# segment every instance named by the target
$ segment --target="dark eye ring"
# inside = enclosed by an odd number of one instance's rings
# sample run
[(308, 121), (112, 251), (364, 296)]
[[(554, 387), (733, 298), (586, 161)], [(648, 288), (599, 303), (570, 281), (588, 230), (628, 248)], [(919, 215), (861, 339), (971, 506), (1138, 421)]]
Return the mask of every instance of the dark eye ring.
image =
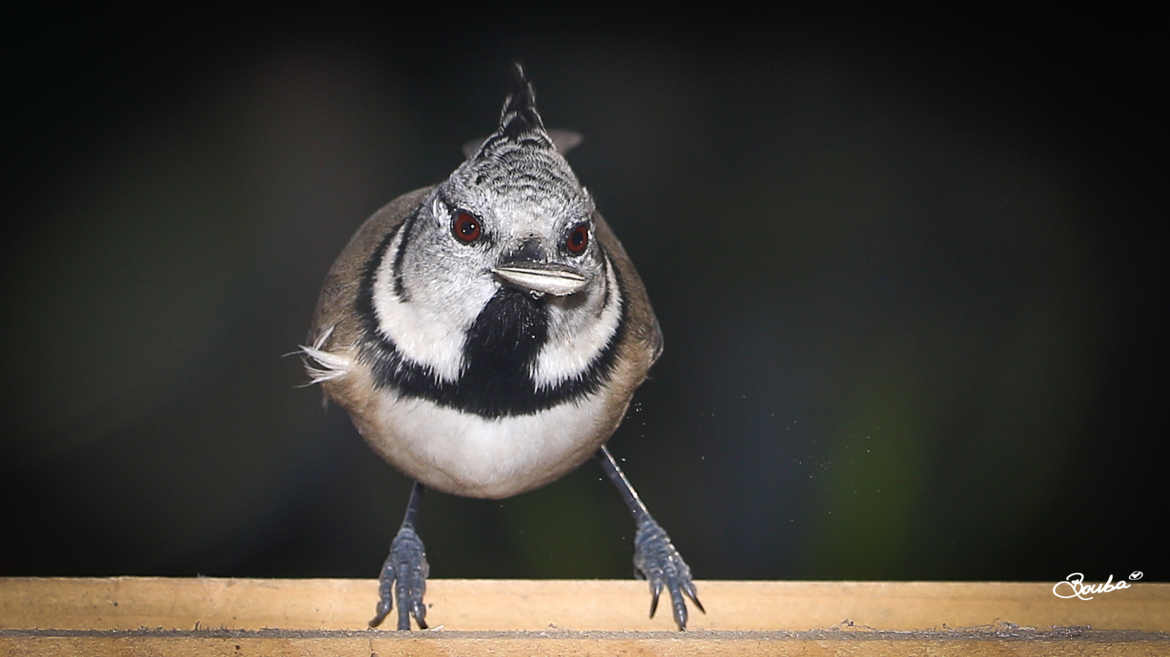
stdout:
[(452, 221), (452, 235), (459, 241), (465, 244), (469, 244), (480, 238), (482, 234), (482, 224), (476, 217), (469, 212), (464, 210), (457, 210)]
[(585, 222), (581, 222), (573, 226), (569, 231), (565, 241), (565, 247), (570, 254), (579, 255), (585, 251), (589, 242), (589, 225)]

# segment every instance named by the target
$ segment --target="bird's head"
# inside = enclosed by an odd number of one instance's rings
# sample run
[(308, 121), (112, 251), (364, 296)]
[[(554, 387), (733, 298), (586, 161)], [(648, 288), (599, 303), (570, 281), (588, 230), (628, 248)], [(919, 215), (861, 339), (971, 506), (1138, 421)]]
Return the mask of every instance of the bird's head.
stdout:
[[(592, 333), (609, 340), (616, 326), (617, 294), (614, 274), (597, 239), (593, 199), (578, 180), (537, 113), (532, 87), (517, 64), (514, 85), (504, 103), (496, 130), (469, 152), (466, 160), (428, 196), (383, 256), (383, 268), (395, 278), (379, 291), (385, 296), (393, 288), (395, 302), (411, 307), (395, 314), (413, 313), (411, 324), (429, 323), (427, 330), (416, 330), (392, 317), (382, 317), (382, 328), (408, 356), (414, 354), (441, 379), (454, 380), (468, 364), (468, 354), (492, 350), (528, 353), (526, 367), (537, 387), (552, 385), (583, 369), (603, 345), (589, 344)], [(445, 341), (446, 347), (411, 343), (439, 338)], [(566, 345), (553, 358), (554, 343)]]

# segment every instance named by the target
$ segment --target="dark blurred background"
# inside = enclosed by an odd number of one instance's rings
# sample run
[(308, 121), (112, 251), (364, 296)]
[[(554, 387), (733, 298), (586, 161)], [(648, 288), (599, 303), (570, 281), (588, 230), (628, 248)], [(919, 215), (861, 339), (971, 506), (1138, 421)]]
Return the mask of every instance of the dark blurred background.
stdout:
[[(587, 140), (569, 159), (636, 261), (664, 328), (667, 349), (610, 446), (700, 578), (1057, 580), (1076, 570), (1095, 580), (1143, 569), (1148, 579), (1167, 579), (1162, 323), (1166, 176), (1166, 18), (874, 20), (772, 16), (574, 17), (295, 15), (242, 17), (189, 13), (166, 18), (116, 14), (10, 22), (4, 48), (7, 220), (2, 496), (8, 536), (0, 575), (192, 575), (373, 578), (404, 510), (409, 482), (369, 451), (337, 407), (325, 411), (289, 352), (303, 341), (320, 283), (331, 261), (363, 219), (396, 195), (443, 179), (460, 161), (460, 144), (493, 129), (513, 57), (526, 63), (548, 126), (580, 130)], [(632, 524), (620, 500), (592, 461), (556, 484), (500, 503), (431, 494), (421, 524), (434, 577), (630, 577)]]

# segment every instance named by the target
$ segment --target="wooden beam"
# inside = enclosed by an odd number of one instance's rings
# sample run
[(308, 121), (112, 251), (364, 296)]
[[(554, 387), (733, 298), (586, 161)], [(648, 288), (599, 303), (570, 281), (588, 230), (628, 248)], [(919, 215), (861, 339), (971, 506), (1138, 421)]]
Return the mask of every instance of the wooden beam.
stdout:
[(692, 613), (688, 633), (674, 632), (668, 605), (661, 605), (656, 619), (648, 619), (649, 595), (645, 582), (590, 580), (431, 580), (427, 593), (429, 631), (406, 633), (365, 628), (377, 597), (374, 580), (275, 580), (207, 578), (0, 578), (0, 654), (302, 655), (379, 654), (678, 654), (691, 655), (813, 654), (1118, 655), (1170, 654), (1170, 584), (1139, 582), (1128, 589), (1094, 596), (1092, 601), (1058, 599), (1047, 583), (877, 582), (700, 582), (697, 588), (709, 614)]

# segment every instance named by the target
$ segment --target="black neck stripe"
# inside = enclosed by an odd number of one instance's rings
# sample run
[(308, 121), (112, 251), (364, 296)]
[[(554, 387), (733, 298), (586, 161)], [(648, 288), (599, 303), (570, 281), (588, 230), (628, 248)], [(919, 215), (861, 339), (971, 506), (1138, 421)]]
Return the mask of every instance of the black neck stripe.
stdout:
[[(397, 247), (393, 264), (395, 293), (399, 300), (404, 303), (409, 301), (409, 294), (405, 287), (404, 280), (401, 273), (404, 256), (406, 252), (406, 247), (421, 206), (413, 211), (403, 222), (399, 230), (403, 235)], [(384, 252), (390, 242), (386, 242), (386, 246), (380, 246), (378, 250)], [(391, 239), (396, 231), (392, 231), (386, 238)]]
[[(395, 390), (401, 395), (429, 400), (439, 405), (487, 418), (534, 414), (560, 404), (575, 401), (600, 390), (612, 374), (615, 365), (617, 348), (625, 333), (627, 321), (626, 294), (621, 294), (618, 326), (604, 347), (582, 372), (554, 386), (538, 390), (530, 377), (534, 363), (547, 338), (547, 308), (528, 294), (504, 287), (491, 299), (467, 333), (463, 347), (463, 370), (455, 382), (438, 381), (428, 368), (405, 357), (392, 340), (381, 333), (374, 307), (373, 296), (377, 271), (397, 231), (387, 234), (365, 265), (355, 305), (362, 327), (358, 357), (371, 366), (374, 382), (378, 388)], [(408, 235), (404, 234), (394, 258), (396, 294), (401, 281), (398, 267)], [(413, 214), (397, 230), (408, 230)], [(613, 270), (620, 290), (622, 286), (620, 272)]]

